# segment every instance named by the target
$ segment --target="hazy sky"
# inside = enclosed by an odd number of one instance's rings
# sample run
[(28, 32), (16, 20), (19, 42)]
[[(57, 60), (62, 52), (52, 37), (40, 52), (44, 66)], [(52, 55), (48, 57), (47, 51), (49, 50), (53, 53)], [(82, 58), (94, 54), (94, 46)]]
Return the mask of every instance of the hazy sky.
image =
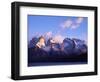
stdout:
[(28, 15), (28, 37), (29, 41), (33, 36), (38, 36), (45, 35), (49, 37), (52, 36), (54, 37), (55, 36), (65, 37), (63, 38), (67, 37), (72, 38), (76, 38), (80, 39), (87, 40), (87, 34), (88, 30), (87, 32), (88, 26), (88, 18), (86, 17), (76, 17), (72, 16), (74, 17), (68, 16), (46, 16), (40, 15), (42, 16), (36, 15)]

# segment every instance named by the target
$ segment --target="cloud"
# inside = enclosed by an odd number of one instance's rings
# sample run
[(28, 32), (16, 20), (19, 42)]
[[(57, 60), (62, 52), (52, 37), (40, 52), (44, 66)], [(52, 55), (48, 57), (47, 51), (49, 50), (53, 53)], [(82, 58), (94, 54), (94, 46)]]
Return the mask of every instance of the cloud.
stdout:
[(74, 29), (78, 28), (83, 21), (84, 18), (83, 17), (79, 17), (75, 20), (73, 20), (69, 19), (63, 22), (60, 26), (61, 28), (65, 29), (69, 28)]
[(74, 21), (71, 27), (71, 29), (75, 29), (78, 28), (83, 21), (84, 18), (81, 17), (77, 18), (75, 22)]
[(77, 24), (73, 24), (71, 27), (71, 29), (75, 29), (79, 27), (81, 25)]
[(45, 36), (49, 38), (52, 37), (52, 31), (50, 31), (46, 33)]
[(82, 23), (83, 19), (83, 17), (79, 17), (78, 19), (77, 17), (76, 23), (78, 24)]
[(70, 20), (65, 20), (67, 21), (63, 21), (65, 22), (61, 24), (61, 26), (64, 30), (64, 28), (69, 28), (72, 24), (73, 22)]
[(55, 37), (54, 35), (53, 41), (56, 43), (62, 43), (64, 39), (65, 38), (61, 35), (56, 35)]
[(38, 37), (41, 35), (39, 32), (38, 32), (35, 33), (31, 36), (35, 37), (33, 36)]

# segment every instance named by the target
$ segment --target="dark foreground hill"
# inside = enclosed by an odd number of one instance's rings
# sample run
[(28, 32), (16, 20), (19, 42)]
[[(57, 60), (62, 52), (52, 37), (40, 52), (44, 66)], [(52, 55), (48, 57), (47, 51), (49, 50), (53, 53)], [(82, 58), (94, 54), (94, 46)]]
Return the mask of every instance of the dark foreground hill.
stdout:
[(57, 65), (60, 64), (69, 64), (67, 63), (74, 64), (78, 64), (76, 63), (82, 64), (80, 63), (84, 64), (82, 63), (87, 63), (87, 53), (81, 54), (80, 55), (74, 54), (66, 55), (68, 54), (58, 51), (60, 52), (56, 51), (52, 51), (52, 49), (50, 52), (46, 52), (40, 49), (38, 50), (39, 49), (35, 50), (31, 48), (30, 48), (28, 52), (29, 56), (28, 54), (28, 66), (37, 66), (38, 65), (43, 66), (46, 62), (46, 65), (50, 65), (49, 64), (51, 65), (52, 62), (52, 65), (56, 63)]

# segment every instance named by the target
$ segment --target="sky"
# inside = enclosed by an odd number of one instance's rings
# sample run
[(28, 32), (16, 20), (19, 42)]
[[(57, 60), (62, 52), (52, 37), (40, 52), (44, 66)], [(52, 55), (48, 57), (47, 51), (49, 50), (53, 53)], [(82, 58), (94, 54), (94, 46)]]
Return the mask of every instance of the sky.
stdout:
[(28, 40), (30, 40), (33, 38), (31, 37), (38, 36), (36, 37), (43, 35), (44, 35), (48, 37), (55, 37), (56, 39), (71, 38), (76, 38), (87, 41), (88, 23), (88, 19), (87, 17), (83, 17), (67, 16), (54, 16), (38, 15), (28, 15)]

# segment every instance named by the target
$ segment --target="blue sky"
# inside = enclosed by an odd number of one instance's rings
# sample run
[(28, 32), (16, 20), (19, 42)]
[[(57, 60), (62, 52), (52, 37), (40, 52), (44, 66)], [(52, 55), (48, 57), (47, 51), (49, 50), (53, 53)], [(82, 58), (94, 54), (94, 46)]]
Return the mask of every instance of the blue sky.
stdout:
[(54, 36), (59, 35), (65, 38), (66, 37), (72, 38), (76, 38), (84, 40), (87, 40), (87, 34), (88, 30), (87, 32), (88, 26), (88, 18), (86, 17), (76, 17), (72, 16), (74, 17), (68, 16), (51, 16), (35, 15), (28, 15), (28, 38), (30, 41), (32, 37), (37, 36), (43, 35)]

